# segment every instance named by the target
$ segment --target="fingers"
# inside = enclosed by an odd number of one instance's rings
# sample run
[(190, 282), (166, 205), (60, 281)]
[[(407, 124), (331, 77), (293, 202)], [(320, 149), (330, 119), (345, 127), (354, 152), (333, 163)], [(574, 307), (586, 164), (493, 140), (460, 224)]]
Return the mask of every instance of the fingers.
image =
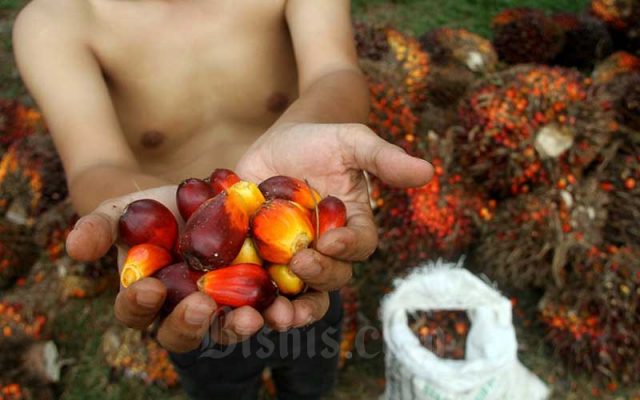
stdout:
[(289, 300), (283, 296), (279, 296), (263, 313), (265, 322), (271, 329), (282, 332), (288, 330), (292, 325), (295, 315), (293, 306)]
[(422, 159), (410, 156), (399, 147), (385, 141), (379, 137), (368, 128), (362, 125), (352, 124), (339, 125), (340, 129), (338, 134), (340, 139), (348, 167), (359, 170), (365, 170), (375, 175), (389, 185), (401, 188), (422, 186), (428, 182), (433, 174), (433, 169), (430, 163)]
[(143, 329), (150, 325), (154, 320), (163, 304), (166, 296), (166, 289), (161, 282), (153, 278), (148, 278), (137, 282), (126, 289), (122, 289), (116, 298), (115, 305), (115, 315), (117, 319), (130, 328), (139, 329)]
[(253, 308), (248, 306), (244, 306), (224, 314), (223, 318), (215, 321), (210, 331), (214, 342), (224, 345), (227, 345), (243, 341), (255, 334), (264, 326), (264, 320), (260, 313)]
[(336, 290), (344, 286), (351, 279), (352, 273), (352, 268), (350, 263), (332, 258), (322, 254), (312, 249), (305, 249), (295, 254), (290, 266), (292, 271), (313, 289), (324, 291)]
[(309, 291), (291, 302), (294, 309), (294, 318), (291, 326), (294, 328), (304, 327), (322, 319), (329, 309), (330, 301), (329, 296), (327, 292), (323, 292)]
[(213, 315), (217, 308), (215, 302), (209, 297), (201, 293), (193, 293), (178, 304), (171, 314), (164, 320), (159, 329), (157, 334), (157, 338), (160, 344), (166, 349), (173, 352), (186, 352), (196, 349), (201, 343), (204, 336), (209, 330)]

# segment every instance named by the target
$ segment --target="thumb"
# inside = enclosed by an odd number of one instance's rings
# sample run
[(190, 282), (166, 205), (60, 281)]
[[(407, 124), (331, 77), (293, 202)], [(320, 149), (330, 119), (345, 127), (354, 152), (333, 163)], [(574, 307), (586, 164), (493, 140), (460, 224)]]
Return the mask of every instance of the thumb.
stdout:
[(66, 250), (70, 257), (79, 261), (93, 261), (98, 259), (105, 255), (114, 243), (117, 237), (117, 226), (119, 217), (124, 207), (116, 203), (111, 204), (99, 207), (91, 213), (79, 219), (72, 231), (68, 234), (66, 242)]
[(345, 159), (350, 161), (349, 168), (364, 170), (376, 176), (388, 185), (400, 188), (417, 187), (425, 185), (431, 178), (433, 174), (433, 167), (426, 160), (408, 155), (404, 150), (383, 140), (367, 127), (362, 125), (347, 125), (340, 133), (343, 138), (342, 142), (347, 143)]

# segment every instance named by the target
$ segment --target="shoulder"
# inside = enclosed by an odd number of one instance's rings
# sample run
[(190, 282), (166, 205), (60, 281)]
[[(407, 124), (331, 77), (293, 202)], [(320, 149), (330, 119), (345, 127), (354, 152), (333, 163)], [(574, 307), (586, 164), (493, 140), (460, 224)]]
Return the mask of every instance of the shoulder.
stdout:
[(22, 43), (50, 39), (58, 39), (62, 37), (81, 39), (84, 34), (85, 38), (92, 19), (92, 11), (90, 1), (84, 0), (33, 0), (19, 12), (13, 27), (13, 40), (18, 46)]

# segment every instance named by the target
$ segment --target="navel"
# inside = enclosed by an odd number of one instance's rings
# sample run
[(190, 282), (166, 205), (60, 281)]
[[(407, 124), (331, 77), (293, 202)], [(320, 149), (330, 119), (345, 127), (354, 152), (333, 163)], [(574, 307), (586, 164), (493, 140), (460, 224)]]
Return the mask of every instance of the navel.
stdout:
[(276, 92), (270, 96), (267, 100), (266, 105), (267, 110), (270, 112), (279, 114), (286, 110), (286, 109), (289, 104), (289, 100), (288, 96), (280, 92)]
[(148, 149), (155, 149), (159, 147), (164, 143), (166, 138), (164, 134), (159, 131), (153, 130), (142, 133), (144, 134), (141, 137), (140, 142), (142, 146)]

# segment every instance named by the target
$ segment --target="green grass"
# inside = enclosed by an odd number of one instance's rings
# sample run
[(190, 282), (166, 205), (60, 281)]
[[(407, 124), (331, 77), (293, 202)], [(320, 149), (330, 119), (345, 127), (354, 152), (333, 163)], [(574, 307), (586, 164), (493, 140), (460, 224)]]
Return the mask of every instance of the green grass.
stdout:
[(552, 11), (564, 11), (579, 12), (585, 9), (589, 1), (585, 0), (456, 0), (447, 2), (439, 0), (353, 0), (354, 17), (384, 23), (388, 23), (415, 34), (420, 34), (429, 30), (444, 26), (464, 28), (488, 37), (490, 33), (490, 23), (493, 16), (505, 8), (510, 7), (533, 7)]

